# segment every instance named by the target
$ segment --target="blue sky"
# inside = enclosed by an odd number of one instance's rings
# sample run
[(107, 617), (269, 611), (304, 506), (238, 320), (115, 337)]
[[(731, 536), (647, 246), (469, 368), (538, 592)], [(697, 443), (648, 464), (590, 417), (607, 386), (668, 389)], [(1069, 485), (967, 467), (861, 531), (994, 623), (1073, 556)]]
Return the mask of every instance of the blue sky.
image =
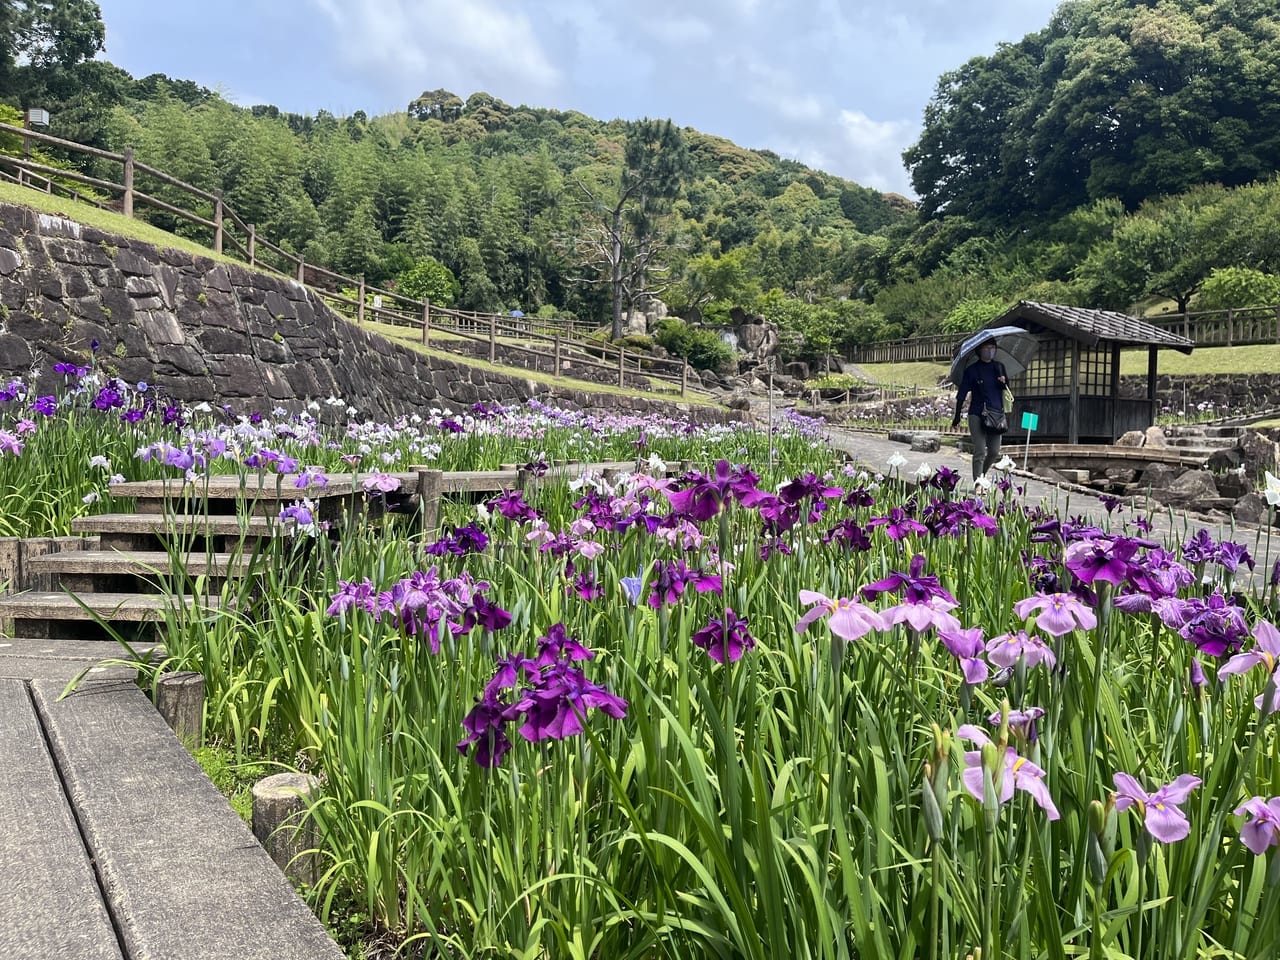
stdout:
[(241, 104), (272, 103), (288, 111), (311, 113), (322, 108), (342, 116), (361, 108), (371, 115), (402, 109), (423, 90), (446, 88), (463, 97), (481, 89), (514, 104), (576, 110), (598, 118), (665, 117), (753, 148), (765, 148), (881, 190), (911, 193), (899, 154), (918, 136), (923, 110), (940, 73), (1045, 25), (1059, 0), (897, 0), (864, 4), (843, 0), (334, 0), (99, 0), (107, 30), (106, 58), (140, 77), (157, 72), (196, 81)]

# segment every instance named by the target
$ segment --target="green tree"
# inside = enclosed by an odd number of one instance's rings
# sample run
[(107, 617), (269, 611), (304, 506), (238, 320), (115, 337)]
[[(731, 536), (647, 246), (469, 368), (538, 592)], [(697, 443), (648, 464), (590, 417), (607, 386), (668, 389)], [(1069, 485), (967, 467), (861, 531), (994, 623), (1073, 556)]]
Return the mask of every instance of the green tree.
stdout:
[(446, 307), (453, 305), (461, 289), (460, 285), (452, 272), (445, 266), (432, 258), (425, 258), (417, 262), (414, 266), (398, 275), (396, 279), (397, 292), (414, 299), (428, 299), (434, 304)]

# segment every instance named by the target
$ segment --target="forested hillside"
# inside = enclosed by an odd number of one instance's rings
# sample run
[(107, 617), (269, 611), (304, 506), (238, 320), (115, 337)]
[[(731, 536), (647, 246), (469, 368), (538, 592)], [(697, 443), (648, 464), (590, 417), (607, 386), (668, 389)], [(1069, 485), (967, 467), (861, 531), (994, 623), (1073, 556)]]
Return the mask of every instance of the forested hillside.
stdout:
[[(658, 297), (682, 317), (714, 324), (739, 305), (806, 333), (812, 348), (974, 324), (1021, 297), (1126, 309), (1146, 298), (1164, 298), (1181, 307), (1280, 299), (1280, 217), (1280, 11), (1265, 0), (1069, 0), (1043, 29), (940, 75), (919, 139), (904, 155), (920, 205), (703, 132), (652, 121), (597, 120), (574, 112), (507, 104), (487, 94), (428, 90), (394, 115), (291, 115), (269, 105), (241, 108), (189, 81), (155, 75), (137, 79), (94, 56), (104, 37), (99, 8), (89, 0), (48, 0), (42, 3), (0, 3), (0, 99), (17, 108), (38, 103), (53, 112), (52, 133), (106, 148), (134, 147), (139, 158), (224, 198), (262, 234), (319, 265), (471, 309), (561, 312), (607, 324), (624, 310)], [(146, 216), (181, 233), (193, 228), (153, 211)], [(163, 200), (169, 188), (148, 185)]]

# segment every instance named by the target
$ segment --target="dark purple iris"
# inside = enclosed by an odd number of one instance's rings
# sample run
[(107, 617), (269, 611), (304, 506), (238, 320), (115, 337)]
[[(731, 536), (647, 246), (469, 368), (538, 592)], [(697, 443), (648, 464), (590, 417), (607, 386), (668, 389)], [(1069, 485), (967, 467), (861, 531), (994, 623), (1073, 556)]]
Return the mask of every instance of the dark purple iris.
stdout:
[(887, 577), (862, 587), (860, 592), (865, 601), (872, 601), (884, 593), (902, 594), (905, 602), (912, 604), (927, 604), (931, 598), (939, 598), (955, 605), (955, 598), (941, 586), (937, 576), (922, 574), (926, 560), (922, 554), (915, 554), (912, 559), (908, 573), (893, 572)]
[(58, 406), (56, 397), (52, 395), (48, 395), (39, 397), (31, 403), (30, 408), (33, 411), (44, 416), (51, 416), (55, 414)]
[(912, 534), (923, 534), (928, 532), (928, 528), (918, 521), (909, 516), (904, 509), (896, 507), (890, 509), (888, 515), (871, 518), (868, 523), (869, 527), (883, 526), (889, 538), (896, 541)]
[(746, 507), (753, 507), (769, 495), (757, 489), (758, 477), (743, 466), (732, 466), (725, 460), (719, 460), (712, 475), (693, 473), (684, 478), (689, 484), (685, 489), (667, 492), (673, 513), (681, 514), (697, 522), (704, 522), (717, 515), (723, 506), (733, 498)]
[(765, 499), (758, 504), (758, 510), (766, 533), (772, 536), (777, 536), (791, 529), (799, 521), (800, 509), (798, 505), (786, 502), (780, 498), (765, 494)]
[(123, 393), (115, 386), (110, 384), (101, 388), (93, 401), (93, 406), (100, 411), (104, 411), (121, 407), (125, 404)]
[(647, 603), (655, 609), (659, 609), (665, 604), (673, 604), (677, 602), (690, 584), (698, 593), (711, 592), (718, 594), (722, 591), (722, 582), (719, 576), (707, 574), (696, 568), (689, 568), (682, 559), (667, 563), (660, 560), (655, 562), (653, 576), (650, 582), (651, 592)]
[(442, 419), (439, 425), (441, 431), (455, 434), (464, 433), (464, 426), (451, 419)]
[(1201, 529), (1181, 546), (1183, 561), (1193, 566), (1200, 566), (1213, 560), (1217, 553), (1217, 545), (1205, 527)]
[(779, 490), (779, 497), (787, 504), (797, 504), (806, 499), (838, 498), (843, 496), (843, 490), (828, 484), (814, 473), (810, 472), (783, 485)]
[(522, 492), (518, 490), (503, 491), (503, 493), (488, 502), (488, 507), (502, 515), (506, 519), (516, 522), (525, 522), (539, 519), (540, 515), (535, 509), (524, 500)]
[(603, 588), (589, 571), (577, 575), (572, 579), (568, 589), (581, 599), (589, 602), (600, 598), (604, 592)]
[(476, 594), (472, 599), (471, 605), (463, 615), (462, 626), (462, 632), (468, 632), (477, 625), (489, 632), (493, 632), (503, 629), (511, 623), (512, 617), (509, 612), (490, 601), (481, 594)]
[(875, 505), (875, 497), (864, 487), (860, 486), (850, 491), (844, 498), (843, 502), (846, 506), (853, 507), (871, 507)]
[(852, 519), (848, 518), (838, 521), (822, 538), (824, 543), (833, 543), (848, 551), (859, 552), (870, 550), (872, 545), (870, 537), (866, 530), (860, 526)]
[(711, 618), (706, 625), (692, 634), (690, 639), (694, 645), (707, 651), (709, 657), (717, 663), (734, 662), (740, 659), (746, 651), (752, 649), (756, 642), (748, 630), (748, 618), (739, 616), (730, 608), (726, 608), (723, 618)]
[(1225, 541), (1219, 544), (1214, 559), (1229, 573), (1235, 574), (1241, 564), (1246, 565), (1251, 572), (1255, 569), (1255, 562), (1245, 545), (1230, 541)]
[(1105, 582), (1115, 586), (1125, 582), (1133, 565), (1131, 561), (1141, 547), (1140, 542), (1129, 537), (1098, 537), (1074, 542), (1067, 547), (1064, 557), (1064, 565), (1082, 584)]
[(1182, 637), (1196, 646), (1201, 652), (1214, 657), (1221, 657), (1238, 651), (1249, 633), (1242, 609), (1218, 591), (1204, 599), (1196, 597), (1183, 600), (1168, 599), (1158, 608), (1165, 625), (1177, 630)]

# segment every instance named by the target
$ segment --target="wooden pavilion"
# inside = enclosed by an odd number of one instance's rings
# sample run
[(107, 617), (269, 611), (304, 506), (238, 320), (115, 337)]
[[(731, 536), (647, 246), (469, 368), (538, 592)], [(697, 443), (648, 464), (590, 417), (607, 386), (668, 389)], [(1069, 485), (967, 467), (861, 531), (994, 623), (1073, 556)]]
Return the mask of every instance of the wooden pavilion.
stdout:
[[(1122, 313), (1023, 300), (1005, 314), (990, 322), (987, 327), (1016, 326), (1035, 334), (1041, 346), (1023, 375), (1010, 378), (1016, 401), (1005, 442), (1024, 442), (1027, 436), (1021, 425), (1023, 411), (1039, 414), (1038, 428), (1032, 434), (1032, 442), (1111, 443), (1128, 430), (1144, 430), (1155, 423), (1158, 406), (1156, 395), (1158, 349), (1171, 348), (1190, 355), (1194, 346), (1193, 341)], [(1120, 362), (1122, 349), (1146, 348), (1148, 357), (1145, 397), (1122, 398), (1120, 388)]]

